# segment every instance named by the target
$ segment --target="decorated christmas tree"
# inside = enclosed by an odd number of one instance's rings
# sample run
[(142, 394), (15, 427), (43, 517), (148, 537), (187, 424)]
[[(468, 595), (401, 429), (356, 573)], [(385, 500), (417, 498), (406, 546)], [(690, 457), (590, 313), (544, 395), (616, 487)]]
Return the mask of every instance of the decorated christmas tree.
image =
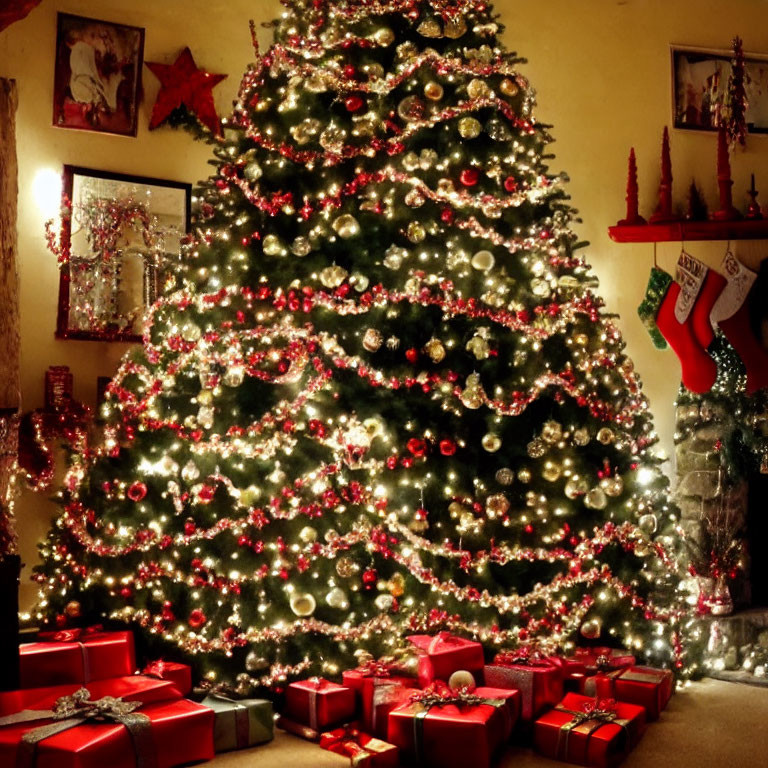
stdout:
[(574, 216), (560, 175), (548, 171), (548, 131), (533, 118), (534, 92), (499, 39), (503, 30), (486, 0), (287, 0), (271, 47), (246, 74), (234, 112), (214, 144), (217, 173), (197, 190), (194, 223), (181, 267), (149, 314), (143, 345), (126, 357), (108, 390), (104, 444), (74, 459), (62, 496), (63, 512), (42, 548), (40, 618), (55, 624), (124, 621), (195, 659), (209, 681), (231, 683), (241, 692), (303, 673), (338, 674), (360, 648), (386, 654), (411, 632), (446, 629), (482, 640), (490, 650), (533, 643), (554, 649), (597, 640), (630, 647), (657, 663), (680, 662), (680, 617), (669, 597), (679, 582), (672, 559), (674, 522), (648, 407), (618, 331), (593, 291), (596, 284), (570, 225)]

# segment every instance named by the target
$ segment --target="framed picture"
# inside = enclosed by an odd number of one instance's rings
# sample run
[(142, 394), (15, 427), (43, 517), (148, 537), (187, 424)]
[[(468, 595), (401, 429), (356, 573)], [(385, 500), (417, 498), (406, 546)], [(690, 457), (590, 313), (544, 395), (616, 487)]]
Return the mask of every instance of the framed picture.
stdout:
[(121, 25), (63, 13), (58, 13), (57, 28), (54, 85), (53, 125), (60, 127), (95, 131), (135, 137), (137, 132), (138, 110), (143, 59), (144, 33), (143, 28)]
[(141, 326), (146, 310), (174, 276), (180, 260), (181, 240), (187, 230), (190, 218), (191, 184), (114, 173), (66, 165), (63, 174), (63, 194), (68, 215), (62, 221), (61, 246), (68, 258), (61, 267), (56, 335), (60, 339), (137, 342), (141, 340)]
[[(727, 94), (728, 82), (731, 72), (731, 52), (726, 50), (701, 49), (673, 46), (672, 51), (674, 128), (682, 129), (717, 131), (717, 116)], [(768, 134), (768, 56), (746, 54), (745, 59), (745, 87), (748, 104), (746, 118), (749, 134)]]

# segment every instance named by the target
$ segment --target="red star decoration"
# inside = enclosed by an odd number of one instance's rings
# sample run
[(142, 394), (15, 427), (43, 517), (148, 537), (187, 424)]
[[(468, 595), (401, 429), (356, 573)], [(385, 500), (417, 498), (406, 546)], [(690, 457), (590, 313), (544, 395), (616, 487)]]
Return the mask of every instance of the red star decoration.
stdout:
[(146, 62), (147, 66), (161, 82), (161, 87), (154, 105), (149, 127), (151, 131), (161, 125), (174, 110), (184, 106), (217, 136), (221, 136), (221, 125), (216, 111), (212, 93), (213, 87), (226, 78), (227, 74), (215, 74), (198, 69), (188, 46), (180, 54), (172, 66), (155, 62)]

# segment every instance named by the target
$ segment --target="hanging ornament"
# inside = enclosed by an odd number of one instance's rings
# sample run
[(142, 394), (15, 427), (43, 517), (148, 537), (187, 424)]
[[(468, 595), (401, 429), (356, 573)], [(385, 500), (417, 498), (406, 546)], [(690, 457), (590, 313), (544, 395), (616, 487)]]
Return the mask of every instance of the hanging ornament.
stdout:
[(528, 456), (534, 459), (538, 459), (545, 455), (547, 447), (543, 440), (536, 438), (529, 442), (526, 448)]
[(197, 415), (197, 424), (204, 429), (211, 429), (214, 423), (215, 411), (213, 407), (204, 405), (199, 408)]
[(472, 258), (471, 264), (474, 269), (481, 271), (487, 271), (493, 268), (495, 261), (493, 253), (487, 250), (482, 250), (475, 253)]
[(555, 444), (561, 440), (563, 431), (562, 426), (559, 422), (553, 420), (549, 420), (542, 426), (541, 438), (546, 442), (550, 444)]
[(425, 345), (424, 350), (432, 362), (439, 363), (445, 358), (446, 352), (444, 345), (439, 339), (432, 337)]
[(254, 183), (258, 181), (263, 175), (262, 167), (257, 162), (251, 161), (245, 167), (243, 173), (246, 179)]
[(336, 573), (343, 578), (350, 578), (354, 576), (359, 572), (360, 568), (359, 563), (348, 557), (342, 557), (337, 560), (335, 567)]
[(499, 87), (502, 94), (508, 97), (513, 97), (517, 95), (519, 91), (519, 87), (516, 82), (510, 79), (506, 78), (501, 82)]
[(466, 386), (461, 395), (460, 398), (465, 407), (472, 409), (478, 409), (483, 403), (483, 393), (479, 375), (474, 373), (468, 376), (466, 382)]
[(402, 120), (409, 122), (414, 122), (422, 120), (424, 118), (426, 106), (422, 100), (417, 96), (413, 95), (405, 98), (400, 102), (397, 108), (397, 113)]
[(396, 39), (394, 31), (386, 26), (378, 29), (373, 33), (372, 38), (376, 44), (382, 47), (389, 47)]
[(346, 110), (352, 113), (360, 111), (365, 106), (365, 102), (361, 96), (357, 95), (353, 95), (346, 98), (345, 103)]
[(378, 579), (378, 575), (376, 570), (372, 568), (367, 568), (363, 573), (361, 578), (364, 586), (367, 590), (373, 589)]
[(613, 431), (609, 428), (603, 426), (598, 432), (596, 436), (598, 441), (604, 445), (610, 445), (614, 440), (614, 435)]
[(578, 477), (571, 477), (567, 482), (564, 489), (564, 492), (567, 498), (573, 500), (587, 493), (589, 486), (586, 479)]
[(507, 486), (511, 485), (514, 481), (515, 474), (513, 470), (505, 467), (498, 470), (495, 475), (495, 478), (498, 483), (502, 485)]
[(599, 638), (602, 630), (602, 622), (597, 618), (592, 618), (583, 622), (580, 627), (580, 633), (585, 639), (594, 640)]
[[(485, 129), (492, 140), (499, 142), (507, 142), (513, 139), (513, 135), (506, 123), (495, 117), (489, 120)], [(513, 188), (505, 182), (504, 187), (509, 192), (516, 190), (516, 182)]]
[(407, 235), (408, 239), (411, 243), (418, 244), (424, 241), (426, 237), (426, 230), (421, 222), (417, 221), (413, 221), (409, 223), (407, 230)]
[(433, 38), (439, 38), (443, 36), (442, 29), (438, 21), (431, 19), (426, 19), (417, 28), (417, 32), (424, 37)]
[(588, 428), (577, 428), (573, 433), (573, 437), (574, 443), (578, 446), (586, 446), (590, 441), (590, 434)]
[(199, 478), (200, 472), (193, 460), (189, 460), (182, 469), (181, 473), (182, 479), (189, 483), (193, 482)]
[(343, 129), (334, 125), (329, 125), (321, 134), (319, 138), (320, 145), (327, 151), (333, 153), (337, 153), (342, 150), (348, 133)]
[(80, 602), (74, 600), (68, 602), (64, 608), (64, 612), (67, 617), (74, 619), (80, 617), (82, 611)]
[(237, 388), (243, 383), (245, 375), (245, 368), (241, 365), (233, 365), (226, 370), (222, 377), (222, 383), (226, 386), (233, 388)]
[(335, 587), (330, 590), (326, 596), (326, 601), (331, 608), (342, 610), (346, 610), (349, 606), (347, 595), (340, 587)]
[(272, 256), (285, 255), (285, 248), (280, 238), (272, 233), (264, 237), (262, 245), (262, 249), (265, 255)]
[(492, 97), (492, 92), (490, 87), (483, 79), (476, 78), (471, 80), (467, 87), (467, 92), (470, 99), (482, 99)]
[(467, 29), (467, 25), (463, 18), (459, 17), (454, 20), (446, 20), (443, 31), (445, 36), (451, 39), (458, 39), (466, 33)]
[(361, 233), (360, 226), (356, 218), (350, 214), (343, 214), (334, 220), (332, 226), (339, 236), (346, 239), (356, 236)]
[(389, 594), (380, 594), (374, 599), (374, 604), (379, 611), (383, 613), (392, 609), (395, 603), (395, 598)]
[(535, 278), (531, 280), (531, 290), (534, 295), (540, 298), (546, 298), (551, 292), (551, 288), (548, 281), (540, 278)]
[(312, 543), (316, 541), (318, 536), (318, 533), (316, 529), (310, 526), (305, 526), (300, 530), (299, 534), (299, 538), (303, 543), (308, 544)]
[(479, 180), (479, 172), (473, 168), (469, 168), (462, 171), (460, 175), (460, 181), (464, 186), (469, 187), (475, 186)]
[(486, 514), (490, 519), (503, 516), (509, 509), (510, 503), (507, 497), (503, 494), (500, 493), (489, 496), (486, 501)]
[(544, 479), (549, 482), (556, 482), (561, 477), (562, 469), (559, 465), (553, 462), (547, 462), (542, 473)]
[(487, 340), (481, 336), (475, 336), (466, 343), (466, 350), (470, 352), (478, 360), (483, 360), (488, 358), (490, 354), (490, 346)]
[(451, 456), (455, 454), (456, 450), (456, 443), (452, 440), (448, 439), (444, 439), (440, 441), (439, 446), (440, 453), (445, 456)]
[(424, 86), (424, 93), (427, 98), (432, 101), (438, 101), (443, 98), (444, 92), (443, 86), (434, 81), (431, 81)]
[(370, 352), (376, 352), (381, 347), (383, 340), (381, 332), (374, 328), (368, 328), (365, 332), (363, 339), (363, 347)]
[(474, 692), (476, 688), (476, 682), (474, 677), (471, 672), (464, 670), (457, 670), (452, 673), (449, 678), (448, 683), (449, 688), (453, 691), (466, 691), (468, 694)]
[(588, 508), (596, 510), (602, 510), (606, 508), (607, 504), (607, 499), (606, 495), (602, 489), (598, 487), (594, 487), (585, 495), (584, 503)]
[(518, 470), (517, 476), (519, 481), (524, 484), (528, 484), (531, 480), (532, 475), (529, 469), (525, 468), (522, 468)]
[(197, 68), (190, 50), (187, 46), (177, 58), (173, 65), (154, 62), (146, 62), (147, 66), (160, 81), (161, 87), (156, 99), (152, 112), (149, 128), (153, 130), (167, 120), (176, 109), (185, 108), (216, 136), (221, 136), (221, 124), (215, 108), (212, 90), (216, 85), (226, 78), (227, 74), (213, 74)]
[(658, 521), (656, 515), (648, 513), (640, 516), (638, 523), (641, 530), (649, 535), (655, 534), (658, 526)]
[(495, 453), (501, 448), (502, 442), (501, 438), (496, 433), (488, 433), (483, 436), (481, 443), (484, 450), (490, 453)]
[(127, 491), (127, 495), (130, 500), (137, 503), (141, 501), (146, 497), (147, 491), (147, 487), (143, 482), (137, 481), (132, 484)]
[(293, 254), (299, 257), (303, 257), (307, 255), (311, 252), (312, 248), (311, 244), (308, 238), (303, 236), (296, 237), (291, 246), (291, 250)]
[(206, 624), (207, 618), (204, 612), (199, 609), (194, 609), (189, 613), (188, 622), (189, 627), (196, 630), (202, 628)]
[(619, 475), (603, 479), (600, 484), (600, 486), (607, 495), (607, 496), (615, 498), (620, 496), (623, 492), (624, 488), (624, 484), (622, 479)]
[(342, 284), (346, 278), (348, 274), (347, 270), (337, 265), (333, 265), (325, 268), (320, 273), (320, 280), (323, 285), (328, 288), (335, 288)]
[(393, 597), (398, 598), (402, 596), (405, 591), (405, 577), (399, 572), (393, 575), (388, 584), (388, 591)]
[(259, 656), (256, 652), (252, 650), (247, 655), (245, 659), (245, 667), (248, 672), (252, 673), (256, 673), (266, 669), (270, 666), (269, 662), (264, 656)]
[(407, 193), (404, 199), (407, 206), (414, 208), (418, 208), (424, 205), (426, 201), (424, 197), (419, 190), (414, 188)]
[(459, 120), (458, 127), (459, 133), (461, 137), (468, 140), (476, 138), (482, 131), (482, 125), (476, 118), (470, 117), (464, 117)]
[(291, 596), (289, 603), (291, 609), (294, 614), (299, 617), (307, 617), (312, 615), (316, 608), (316, 601), (313, 595), (309, 593), (299, 593)]

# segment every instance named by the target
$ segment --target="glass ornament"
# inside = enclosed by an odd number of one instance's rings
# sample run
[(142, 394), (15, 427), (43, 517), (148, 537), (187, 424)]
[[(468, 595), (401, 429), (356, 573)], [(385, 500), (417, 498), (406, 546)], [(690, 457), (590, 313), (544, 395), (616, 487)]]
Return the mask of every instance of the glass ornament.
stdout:
[(655, 514), (648, 513), (640, 516), (638, 523), (639, 528), (645, 533), (649, 535), (652, 535), (656, 533), (658, 526), (658, 521)]
[(434, 81), (429, 81), (424, 88), (424, 93), (427, 98), (432, 101), (438, 101), (442, 99), (444, 95), (444, 90), (441, 84)]
[(481, 440), (482, 447), (489, 453), (495, 453), (502, 447), (502, 439), (496, 433), (486, 433)]
[(553, 462), (546, 464), (542, 472), (542, 475), (545, 480), (549, 482), (555, 482), (562, 476), (562, 466)]
[(402, 160), (402, 164), (405, 170), (409, 172), (413, 172), (419, 169), (420, 165), (419, 156), (414, 152), (408, 152), (403, 156)]
[(303, 257), (309, 254), (312, 250), (311, 244), (308, 238), (304, 236), (297, 236), (290, 247), (293, 254), (299, 257)]
[(350, 214), (343, 214), (334, 220), (332, 226), (335, 232), (342, 238), (347, 239), (359, 235), (361, 230), (359, 223), (355, 217)]
[(402, 266), (403, 261), (410, 253), (404, 248), (394, 245), (392, 245), (387, 249), (383, 263), (388, 269), (397, 270)]
[(245, 368), (241, 365), (231, 365), (225, 372), (222, 377), (222, 383), (226, 386), (233, 388), (239, 387), (243, 383), (245, 375)]
[(466, 350), (473, 354), (476, 359), (480, 360), (487, 359), (490, 353), (490, 347), (486, 339), (479, 336), (475, 336), (466, 343)]
[(480, 99), (487, 98), (493, 94), (489, 86), (483, 79), (476, 78), (471, 80), (467, 87), (467, 93), (470, 99)]
[(543, 457), (547, 451), (547, 447), (543, 440), (539, 438), (535, 438), (527, 444), (526, 451), (529, 457), (535, 459)]
[(326, 596), (326, 601), (331, 608), (342, 610), (346, 610), (349, 606), (349, 604), (346, 592), (339, 587), (335, 587), (330, 590)]
[(398, 104), (397, 113), (402, 120), (409, 122), (415, 122), (423, 119), (425, 112), (425, 103), (417, 96), (413, 95), (405, 98)]
[(298, 145), (303, 145), (308, 143), (318, 134), (323, 124), (316, 118), (307, 118), (290, 129), (290, 133)]
[(587, 428), (582, 427), (574, 430), (573, 435), (573, 439), (574, 443), (578, 446), (586, 446), (590, 441), (590, 434)]
[(519, 87), (516, 82), (506, 77), (501, 83), (499, 87), (500, 90), (503, 95), (510, 98), (516, 96), (519, 91)]
[(276, 256), (281, 255), (284, 251), (284, 247), (282, 242), (279, 237), (273, 234), (269, 234), (264, 237), (262, 248), (264, 253), (269, 256)]
[(489, 518), (493, 518), (502, 516), (510, 509), (510, 502), (504, 494), (499, 493), (489, 496), (486, 500), (486, 513)]
[(346, 278), (348, 274), (347, 270), (337, 265), (333, 265), (323, 269), (320, 273), (320, 278), (321, 282), (325, 287), (333, 289), (342, 284)]
[(377, 609), (381, 612), (387, 612), (393, 607), (395, 598), (389, 594), (380, 594), (375, 598), (374, 603)]
[(189, 483), (193, 482), (198, 479), (200, 475), (200, 471), (194, 461), (190, 460), (182, 467), (181, 476), (183, 480)]
[(498, 470), (495, 475), (495, 478), (498, 483), (502, 485), (507, 486), (511, 485), (514, 481), (515, 476), (513, 470), (505, 467)]
[(623, 479), (617, 475), (612, 477), (604, 479), (601, 483), (601, 487), (608, 496), (615, 498), (620, 496), (623, 492), (624, 488), (624, 484)]
[(581, 635), (586, 639), (593, 640), (599, 638), (602, 630), (602, 623), (600, 619), (596, 618), (584, 620), (579, 629)]
[[(499, 142), (508, 142), (513, 138), (513, 134), (507, 125), (503, 120), (494, 117), (490, 119), (486, 125), (486, 131), (492, 140)], [(509, 189), (506, 191), (515, 191)]]
[(373, 32), (372, 38), (376, 44), (382, 47), (387, 47), (393, 44), (396, 38), (392, 29), (387, 27), (382, 27)]
[(381, 332), (374, 328), (368, 328), (365, 333), (363, 339), (363, 347), (370, 352), (376, 352), (382, 346), (383, 338)]
[(424, 205), (425, 199), (419, 190), (413, 189), (407, 193), (404, 199), (406, 205), (412, 208), (418, 208)]
[(186, 321), (182, 326), (180, 332), (183, 339), (189, 342), (196, 342), (202, 337), (202, 331), (198, 325), (190, 321)]
[(417, 32), (424, 37), (433, 38), (439, 38), (443, 36), (443, 32), (440, 23), (433, 19), (425, 19), (417, 28)]
[(320, 144), (326, 151), (338, 153), (343, 147), (347, 135), (346, 131), (334, 125), (329, 125), (321, 134), (319, 140)]
[(472, 258), (471, 264), (474, 269), (481, 271), (487, 271), (493, 268), (495, 261), (493, 253), (487, 250), (482, 250), (475, 253)]
[(340, 557), (336, 563), (335, 568), (337, 575), (343, 578), (351, 578), (360, 572), (360, 565), (352, 559), (348, 557)]
[(328, 87), (323, 76), (319, 73), (315, 73), (304, 80), (304, 89), (311, 93), (322, 93), (327, 91)]
[(444, 25), (443, 32), (445, 36), (451, 39), (457, 39), (463, 36), (467, 30), (467, 26), (465, 20), (460, 17), (453, 20), (447, 20)]
[(255, 673), (267, 669), (269, 666), (269, 662), (264, 656), (259, 656), (257, 652), (253, 651), (250, 651), (245, 658), (245, 667), (248, 672)]
[(425, 345), (424, 350), (432, 362), (439, 363), (445, 358), (446, 352), (443, 344), (439, 339), (432, 337)]
[(531, 480), (532, 475), (529, 469), (525, 468), (522, 468), (518, 470), (517, 476), (519, 481), (524, 484), (528, 484)]
[(214, 409), (210, 406), (201, 406), (198, 411), (197, 416), (197, 424), (204, 429), (209, 429), (213, 426), (215, 413)]
[(596, 436), (598, 441), (604, 445), (609, 445), (614, 441), (615, 437), (614, 432), (610, 428), (604, 427), (598, 431)]
[(318, 534), (317, 530), (311, 526), (305, 526), (300, 530), (299, 535), (299, 539), (302, 543), (307, 544), (313, 543), (317, 540)]
[(476, 138), (482, 131), (482, 125), (476, 118), (470, 117), (464, 117), (459, 120), (458, 126), (458, 130), (461, 137), (468, 140)]
[(251, 182), (257, 182), (263, 175), (263, 168), (256, 162), (249, 162), (245, 167), (243, 171), (244, 177)]
[(413, 221), (409, 223), (407, 230), (407, 237), (410, 242), (416, 244), (422, 243), (426, 238), (427, 233), (425, 227), (418, 221)]
[(587, 493), (589, 489), (588, 483), (585, 478), (577, 477), (572, 477), (565, 484), (564, 492), (567, 498), (573, 500)]
[(554, 444), (558, 442), (562, 439), (563, 429), (561, 424), (554, 420), (549, 420), (542, 426), (541, 438), (546, 442), (550, 444)]
[(289, 603), (292, 612), (297, 616), (302, 618), (311, 616), (314, 612), (316, 608), (316, 601), (313, 595), (309, 593), (299, 593), (291, 596)]
[(449, 688), (453, 691), (466, 691), (468, 694), (474, 692), (476, 688), (476, 682), (472, 673), (466, 670), (457, 670), (452, 673), (449, 678), (448, 683)]
[(355, 290), (362, 293), (362, 292), (366, 291), (369, 285), (369, 278), (365, 275), (359, 272), (355, 272), (350, 275), (349, 283), (353, 286)]
[(585, 495), (584, 503), (588, 508), (596, 510), (602, 510), (606, 508), (607, 504), (607, 498), (605, 492), (599, 487), (594, 487)]
[(531, 280), (531, 292), (536, 296), (540, 298), (546, 297), (551, 293), (551, 289), (548, 281), (540, 278), (535, 278)]

